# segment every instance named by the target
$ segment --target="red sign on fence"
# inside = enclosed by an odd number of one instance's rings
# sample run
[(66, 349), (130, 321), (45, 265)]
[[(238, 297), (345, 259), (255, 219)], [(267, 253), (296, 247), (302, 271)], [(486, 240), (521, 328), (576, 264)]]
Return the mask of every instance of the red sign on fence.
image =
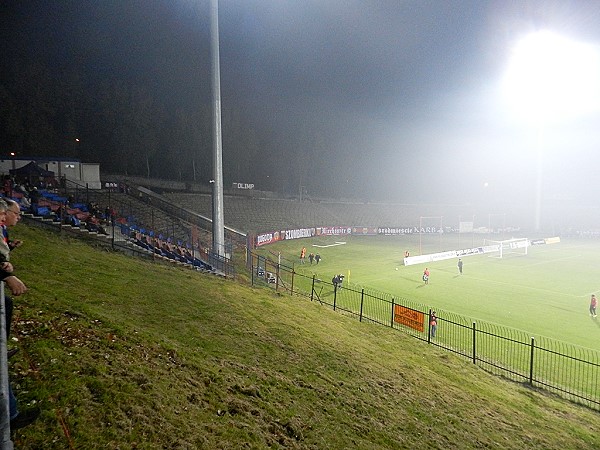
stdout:
[(424, 313), (408, 308), (398, 305), (394, 305), (394, 322), (407, 326), (421, 332), (425, 331), (424, 330)]

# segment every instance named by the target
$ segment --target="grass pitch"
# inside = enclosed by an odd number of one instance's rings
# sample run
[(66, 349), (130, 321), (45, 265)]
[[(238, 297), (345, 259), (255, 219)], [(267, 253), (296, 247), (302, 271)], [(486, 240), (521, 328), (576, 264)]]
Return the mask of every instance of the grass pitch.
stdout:
[[(464, 257), (463, 276), (458, 273), (457, 258), (427, 264), (431, 274), (429, 284), (425, 286), (421, 278), (425, 265), (403, 266), (404, 251), (409, 250), (412, 255), (429, 253), (466, 248), (483, 244), (483, 238), (464, 239), (460, 243), (455, 234), (442, 237), (436, 236), (420, 237), (416, 236), (364, 236), (316, 238), (309, 240), (285, 241), (259, 250), (274, 259), (281, 252), (282, 264), (293, 264), (297, 272), (329, 281), (336, 273), (343, 273), (350, 284), (374, 289), (418, 302), (435, 309), (450, 311), (473, 319), (497, 324), (529, 332), (534, 336), (544, 336), (600, 351), (600, 318), (591, 318), (588, 311), (590, 295), (600, 291), (600, 281), (596, 269), (600, 243), (593, 240), (563, 239), (560, 243), (530, 247), (527, 255), (510, 255), (502, 259), (481, 255)], [(308, 263), (300, 264), (299, 256), (301, 247), (306, 245), (307, 253), (319, 253), (322, 259), (319, 265)]]

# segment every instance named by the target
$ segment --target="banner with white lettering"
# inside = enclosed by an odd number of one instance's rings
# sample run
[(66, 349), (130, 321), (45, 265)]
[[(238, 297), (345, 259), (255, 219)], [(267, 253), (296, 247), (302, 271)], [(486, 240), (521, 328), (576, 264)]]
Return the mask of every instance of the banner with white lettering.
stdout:
[(315, 236), (315, 228), (299, 228), (301, 229), (283, 230), (281, 231), (282, 235), (282, 239), (286, 240), (293, 239), (306, 238)]
[(416, 227), (378, 227), (377, 230), (378, 234), (383, 235), (396, 235), (419, 234), (436, 234), (445, 232), (442, 228), (436, 227)]
[(352, 229), (349, 227), (318, 227), (316, 230), (316, 234), (319, 236), (331, 236), (348, 235), (352, 234)]
[(280, 232), (276, 231), (276, 232), (258, 234), (256, 237), (256, 247), (269, 244), (276, 242), (280, 240)]
[(251, 183), (243, 183), (233, 182), (233, 189), (254, 189), (254, 187), (255, 185)]
[(447, 251), (438, 253), (415, 256), (411, 256), (404, 258), (404, 265), (407, 266), (416, 264), (427, 263), (444, 260), (480, 254), (490, 253), (499, 251), (499, 244), (491, 245), (458, 250)]

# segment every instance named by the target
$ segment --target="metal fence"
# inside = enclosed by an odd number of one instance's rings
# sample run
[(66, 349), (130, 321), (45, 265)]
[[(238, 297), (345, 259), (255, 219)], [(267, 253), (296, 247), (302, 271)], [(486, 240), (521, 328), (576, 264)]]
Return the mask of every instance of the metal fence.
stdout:
[(0, 433), (1, 435), (0, 448), (4, 450), (12, 449), (13, 445), (10, 434), (9, 394), (8, 366), (7, 357), (6, 317), (5, 300), (4, 292), (5, 284), (2, 280), (0, 283)]
[[(248, 266), (252, 273), (252, 284), (268, 286), (279, 292), (306, 297), (356, 319), (386, 326), (468, 359), (488, 372), (510, 380), (546, 390), (583, 405), (600, 411), (600, 396), (597, 391), (600, 379), (600, 352), (545, 337), (536, 337), (524, 331), (485, 322), (477, 322), (467, 317), (414, 302), (408, 299), (366, 288), (351, 285), (339, 284), (298, 273), (293, 268), (248, 251)], [(435, 329), (430, 325), (433, 314), (438, 318)]]

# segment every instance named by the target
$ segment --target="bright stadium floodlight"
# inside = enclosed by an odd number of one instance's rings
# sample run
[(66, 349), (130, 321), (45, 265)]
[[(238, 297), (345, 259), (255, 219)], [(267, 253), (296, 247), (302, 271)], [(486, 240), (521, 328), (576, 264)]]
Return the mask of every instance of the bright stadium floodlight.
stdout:
[(573, 41), (548, 31), (541, 31), (527, 36), (516, 45), (504, 80), (504, 98), (510, 103), (514, 115), (537, 126), (537, 158), (535, 200), (535, 231), (541, 231), (541, 209), (543, 166), (543, 143), (544, 127), (553, 122), (565, 120), (600, 109), (600, 54), (595, 46)]
[(573, 41), (548, 31), (541, 31), (527, 36), (515, 46), (504, 81), (506, 98), (513, 107), (515, 114), (536, 123), (545, 123), (587, 113), (599, 109), (600, 103), (600, 54), (595, 46)]

